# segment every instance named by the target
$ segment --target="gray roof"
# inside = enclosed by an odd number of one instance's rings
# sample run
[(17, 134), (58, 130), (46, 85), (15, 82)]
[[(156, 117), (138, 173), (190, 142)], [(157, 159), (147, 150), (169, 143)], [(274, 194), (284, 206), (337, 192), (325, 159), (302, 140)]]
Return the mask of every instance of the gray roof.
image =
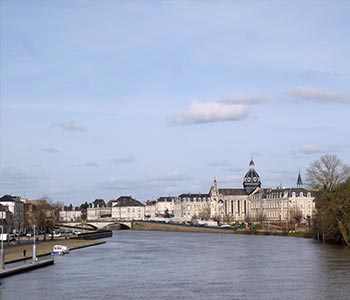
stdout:
[(136, 200), (129, 196), (122, 196), (115, 200), (113, 202), (114, 206), (120, 207), (131, 206), (143, 206), (143, 204), (137, 200)]
[(225, 196), (234, 195), (248, 195), (245, 189), (241, 188), (224, 188), (222, 189), (218, 189), (218, 190), (220, 194)]

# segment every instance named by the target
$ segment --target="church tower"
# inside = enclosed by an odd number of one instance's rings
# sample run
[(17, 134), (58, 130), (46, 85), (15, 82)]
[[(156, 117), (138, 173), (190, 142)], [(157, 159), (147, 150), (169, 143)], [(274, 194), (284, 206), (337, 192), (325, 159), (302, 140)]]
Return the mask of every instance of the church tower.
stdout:
[(259, 176), (255, 169), (255, 165), (253, 160), (252, 158), (249, 165), (249, 169), (244, 178), (243, 186), (247, 193), (247, 194), (251, 194), (256, 188), (261, 187), (261, 181)]
[(300, 170), (298, 175), (297, 182), (297, 186), (298, 188), (302, 188), (303, 186), (303, 182), (300, 174)]

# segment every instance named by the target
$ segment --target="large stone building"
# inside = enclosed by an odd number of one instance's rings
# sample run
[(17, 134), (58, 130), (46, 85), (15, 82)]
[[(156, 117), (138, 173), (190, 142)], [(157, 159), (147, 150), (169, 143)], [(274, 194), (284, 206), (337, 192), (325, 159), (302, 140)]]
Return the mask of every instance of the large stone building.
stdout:
[(144, 205), (140, 202), (134, 199), (130, 196), (122, 196), (117, 199), (118, 200), (111, 201), (111, 217), (115, 219), (130, 220), (143, 220), (144, 218), (145, 211), (144, 209)]
[(249, 165), (249, 169), (245, 175), (243, 179), (243, 188), (218, 188), (218, 184), (216, 178), (210, 190), (211, 205), (210, 203), (211, 211), (211, 217), (223, 221), (221, 222), (231, 223), (236, 221), (239, 222), (244, 222), (248, 218), (250, 209), (250, 200), (249, 195), (253, 193), (256, 189), (261, 187), (261, 182), (260, 177), (255, 169), (255, 165), (253, 160), (251, 160)]
[(210, 194), (200, 194), (202, 193), (195, 194), (191, 194), (181, 194), (175, 203), (174, 214), (174, 220), (178, 222), (186, 222), (191, 221), (193, 217), (196, 217), (205, 219), (210, 217)]
[(310, 220), (314, 214), (315, 208), (314, 196), (312, 192), (302, 188), (281, 188), (274, 189), (257, 189), (250, 197), (251, 206), (250, 211), (250, 218), (255, 221), (263, 219), (274, 222), (287, 221), (306, 222)]
[(313, 215), (315, 209), (313, 193), (303, 188), (300, 172), (297, 181), (297, 188), (284, 188), (280, 187), (275, 189), (267, 188), (262, 188), (261, 178), (255, 168), (254, 161), (251, 159), (248, 170), (243, 178), (242, 188), (220, 188), (215, 177), (211, 187), (208, 193), (189, 193), (176, 196), (161, 197), (156, 201), (148, 201), (144, 204), (134, 199), (130, 196), (124, 196), (120, 197), (116, 200), (110, 200), (107, 207), (103, 207), (103, 202), (100, 201), (88, 209), (88, 220), (98, 220), (107, 216), (113, 219), (139, 220), (143, 219), (152, 220), (160, 220), (163, 218), (171, 218), (175, 222), (191, 222), (195, 220), (213, 220), (223, 223), (231, 224), (236, 222), (240, 223), (259, 222), (262, 220), (273, 222), (277, 222), (290, 221), (294, 219), (300, 221), (310, 221)]
[(299, 172), (297, 180), (297, 188), (284, 188), (280, 187), (275, 189), (267, 188), (261, 188), (261, 179), (255, 168), (254, 160), (250, 160), (249, 169), (245, 175), (243, 181), (243, 188), (218, 188), (218, 184), (215, 178), (210, 191), (210, 210), (211, 218), (216, 219), (226, 223), (241, 222), (256, 222), (263, 219), (267, 221), (275, 222), (297, 220), (301, 222), (309, 221), (312, 217), (315, 209), (314, 196), (312, 192), (307, 190), (302, 187), (303, 183)]
[(170, 217), (174, 216), (175, 206), (176, 201), (177, 203), (178, 197), (175, 197), (169, 196), (167, 197), (159, 197), (156, 203), (156, 216), (165, 217)]

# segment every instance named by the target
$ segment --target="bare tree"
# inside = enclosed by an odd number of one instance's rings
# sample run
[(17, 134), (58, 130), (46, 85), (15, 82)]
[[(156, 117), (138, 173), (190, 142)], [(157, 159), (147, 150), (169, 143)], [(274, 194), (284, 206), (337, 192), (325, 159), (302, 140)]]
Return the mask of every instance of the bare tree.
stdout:
[(343, 182), (350, 177), (350, 166), (344, 163), (335, 155), (326, 154), (326, 155), (321, 156), (319, 160), (316, 160), (307, 168), (306, 173), (307, 177), (306, 181), (309, 186), (316, 189), (324, 188), (329, 191), (333, 190), (338, 184)]
[(301, 211), (298, 207), (294, 208), (293, 208), (290, 214), (291, 214), (292, 221), (293, 220), (295, 220), (295, 224), (296, 223), (299, 225), (303, 217), (303, 215)]
[(203, 211), (198, 214), (198, 217), (203, 220), (208, 220), (210, 219), (211, 211), (210, 205), (207, 202), (203, 207)]
[(31, 211), (27, 211), (26, 216), (27, 226), (31, 227), (34, 225), (36, 225), (38, 229), (45, 232), (44, 239), (46, 239), (46, 232), (52, 231), (55, 225), (59, 218), (59, 212), (63, 204), (59, 202), (53, 202), (48, 196), (44, 196), (39, 199), (32, 201), (35, 208)]
[(263, 211), (259, 211), (256, 217), (256, 221), (260, 223), (262, 227), (263, 224), (266, 220), (267, 219), (265, 213), (264, 215)]

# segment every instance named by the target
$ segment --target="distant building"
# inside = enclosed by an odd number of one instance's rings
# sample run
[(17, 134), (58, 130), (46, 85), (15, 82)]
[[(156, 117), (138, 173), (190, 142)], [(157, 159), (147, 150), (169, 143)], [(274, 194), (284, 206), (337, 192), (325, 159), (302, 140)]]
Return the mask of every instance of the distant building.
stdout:
[(159, 197), (156, 203), (156, 216), (163, 217), (169, 217), (174, 216), (175, 204), (175, 203), (178, 199), (178, 197), (169, 196), (167, 197)]
[(12, 231), (14, 230), (22, 232), (24, 229), (24, 204), (25, 203), (21, 202), (20, 197), (16, 196), (4, 195), (6, 196), (1, 197), (0, 200), (0, 204), (8, 207), (9, 212), (11, 212), (13, 216), (12, 217), (12, 224), (8, 226), (10, 227), (9, 230)]
[(112, 217), (112, 208), (110, 207), (92, 207), (94, 208), (89, 207), (88, 209), (87, 207), (87, 221), (95, 221), (103, 219), (107, 219)]
[(62, 222), (80, 222), (82, 219), (82, 212), (79, 210), (61, 210), (59, 213), (59, 220)]
[(251, 204), (250, 217), (256, 221), (263, 216), (268, 221), (273, 221), (277, 222), (282, 221), (293, 221), (297, 214), (300, 216), (300, 220), (302, 223), (312, 218), (315, 211), (315, 198), (312, 192), (302, 188), (278, 188), (276, 189), (258, 189), (250, 196)]
[(9, 210), (8, 206), (7, 206), (0, 204), (0, 221), (4, 228), (4, 232), (9, 232), (10, 228), (11, 230), (12, 222), (12, 217), (13, 215)]
[(104, 200), (102, 199), (97, 199), (92, 202), (92, 207), (98, 207), (96, 208), (102, 207), (106, 207), (106, 204)]
[(218, 184), (215, 178), (214, 182), (210, 190), (211, 204), (211, 217), (226, 223), (240, 222), (244, 222), (249, 216), (250, 204), (249, 195), (253, 193), (257, 188), (260, 188), (261, 184), (261, 180), (259, 175), (255, 169), (255, 164), (252, 158), (249, 164), (249, 169), (245, 175), (243, 179), (243, 188), (218, 188)]
[(131, 220), (143, 220), (144, 218), (145, 213), (145, 209), (143, 204), (137, 200), (134, 199), (130, 196), (122, 196), (117, 199), (111, 201), (112, 211), (111, 216), (112, 214), (112, 218), (116, 219)]
[(192, 217), (205, 218), (210, 216), (209, 205), (210, 207), (210, 195), (205, 193), (192, 194), (188, 193), (189, 194), (180, 194), (175, 204), (174, 219), (178, 222), (186, 222), (191, 221)]
[(219, 188), (215, 178), (210, 190), (211, 204), (211, 217), (218, 219), (225, 223), (258, 221), (257, 220), (262, 218), (268, 221), (274, 221), (278, 222), (287, 220), (291, 220), (298, 215), (302, 221), (308, 220), (313, 216), (315, 208), (314, 201), (314, 196), (311, 191), (302, 188), (303, 183), (301, 178), (300, 171), (297, 180), (297, 188), (279, 188), (275, 189), (267, 188), (261, 188), (261, 180), (259, 175), (255, 169), (255, 165), (252, 159), (249, 164), (249, 170), (245, 175), (243, 181), (243, 188)]
[(157, 201), (155, 200), (148, 200), (147, 202), (146, 200), (144, 207), (145, 211), (145, 215), (144, 215), (146, 219), (154, 219), (156, 216), (156, 207)]

